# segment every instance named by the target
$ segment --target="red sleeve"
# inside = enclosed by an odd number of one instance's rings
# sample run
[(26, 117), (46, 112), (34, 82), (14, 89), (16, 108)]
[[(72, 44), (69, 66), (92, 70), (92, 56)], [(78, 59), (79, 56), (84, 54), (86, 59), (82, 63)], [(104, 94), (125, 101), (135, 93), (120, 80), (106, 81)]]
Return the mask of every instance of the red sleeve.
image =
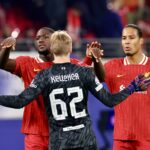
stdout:
[(83, 64), (85, 64), (89, 66), (93, 65), (92, 64), (92, 59), (91, 58), (86, 56), (83, 61)]

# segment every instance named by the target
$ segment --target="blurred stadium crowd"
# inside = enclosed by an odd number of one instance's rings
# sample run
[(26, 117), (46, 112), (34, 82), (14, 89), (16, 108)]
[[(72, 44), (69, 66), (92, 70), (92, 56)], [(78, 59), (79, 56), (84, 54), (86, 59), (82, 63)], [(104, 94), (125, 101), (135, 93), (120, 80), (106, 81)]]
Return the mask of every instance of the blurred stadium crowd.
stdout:
[[(54, 30), (63, 29), (67, 30), (71, 36), (74, 42), (74, 46), (77, 51), (80, 47), (81, 51), (87, 40), (98, 38), (102, 38), (101, 42), (104, 47), (106, 51), (105, 56), (108, 57), (118, 57), (124, 55), (120, 51), (120, 41), (114, 41), (115, 38), (120, 38), (121, 36), (122, 27), (127, 24), (130, 23), (138, 24), (143, 31), (145, 38), (150, 38), (150, 0), (136, 0), (132, 1), (128, 0), (73, 0), (12, 0), (0, 0), (0, 36), (2, 39), (7, 37), (11, 35), (18, 37), (18, 42), (22, 45), (18, 45), (16, 49), (20, 51), (30, 51), (35, 49), (33, 39), (38, 28), (42, 26), (47, 26), (53, 28)], [(105, 40), (105, 39), (109, 38), (109, 41)], [(150, 44), (146, 45), (149, 47)], [(113, 42), (113, 49), (112, 47)]]

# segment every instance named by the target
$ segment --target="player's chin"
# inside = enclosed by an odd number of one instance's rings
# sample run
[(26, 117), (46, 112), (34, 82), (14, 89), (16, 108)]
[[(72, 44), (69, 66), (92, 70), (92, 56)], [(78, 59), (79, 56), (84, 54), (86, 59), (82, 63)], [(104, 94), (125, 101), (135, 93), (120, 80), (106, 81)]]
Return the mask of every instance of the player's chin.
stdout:
[(49, 54), (49, 50), (46, 49), (41, 51), (39, 50), (38, 49), (38, 53), (42, 55), (46, 55), (45, 56)]
[(39, 53), (40, 52), (44, 52), (48, 50), (45, 48), (38, 48)]
[(134, 55), (132, 53), (128, 51), (124, 51), (125, 55), (130, 56)]

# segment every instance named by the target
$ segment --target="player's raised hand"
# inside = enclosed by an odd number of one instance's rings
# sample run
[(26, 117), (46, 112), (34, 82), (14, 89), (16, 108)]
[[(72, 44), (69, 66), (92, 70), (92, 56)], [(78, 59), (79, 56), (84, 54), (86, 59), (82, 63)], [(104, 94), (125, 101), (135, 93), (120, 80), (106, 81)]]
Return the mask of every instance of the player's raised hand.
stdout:
[(16, 39), (12, 37), (9, 37), (5, 39), (0, 43), (1, 49), (7, 49), (12, 48), (12, 50), (15, 50), (16, 43)]
[(95, 62), (99, 62), (99, 61), (103, 55), (103, 51), (101, 47), (101, 44), (99, 42), (95, 41), (89, 44), (87, 44), (86, 54), (88, 57), (92, 57), (97, 61)]
[(136, 91), (145, 91), (150, 85), (150, 72), (145, 72), (147, 73), (140, 74), (137, 76), (135, 78), (131, 83), (130, 85), (131, 89), (133, 92)]

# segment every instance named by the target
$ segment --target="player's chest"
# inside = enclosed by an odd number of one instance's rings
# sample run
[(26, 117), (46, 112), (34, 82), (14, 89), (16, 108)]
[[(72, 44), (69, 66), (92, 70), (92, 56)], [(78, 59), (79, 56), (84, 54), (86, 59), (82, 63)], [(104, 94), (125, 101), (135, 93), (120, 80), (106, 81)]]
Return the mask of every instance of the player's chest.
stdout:
[(117, 89), (119, 88), (119, 90), (120, 90), (127, 86), (138, 74), (150, 71), (150, 68), (146, 66), (142, 65), (132, 66), (127, 65), (129, 66), (124, 66), (117, 69), (118, 68), (113, 68), (113, 69), (108, 75), (109, 81), (111, 85)]
[(36, 74), (45, 69), (46, 69), (51, 66), (51, 64), (46, 62), (44, 63), (45, 62), (41, 63), (39, 63), (33, 62), (25, 66), (25, 67), (24, 71), (26, 72), (26, 76), (28, 76), (28, 78), (32, 78), (36, 76)]

